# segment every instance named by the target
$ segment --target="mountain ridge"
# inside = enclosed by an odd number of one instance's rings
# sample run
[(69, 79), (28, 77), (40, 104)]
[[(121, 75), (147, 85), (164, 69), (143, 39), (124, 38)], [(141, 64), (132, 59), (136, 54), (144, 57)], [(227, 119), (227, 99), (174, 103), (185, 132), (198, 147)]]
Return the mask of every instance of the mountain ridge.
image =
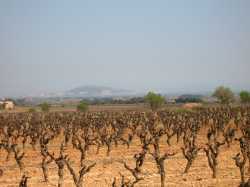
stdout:
[(137, 94), (134, 91), (125, 89), (119, 89), (106, 86), (87, 85), (82, 85), (84, 86), (79, 86), (69, 90), (64, 93), (65, 96), (78, 97), (100, 97), (117, 96), (124, 96)]

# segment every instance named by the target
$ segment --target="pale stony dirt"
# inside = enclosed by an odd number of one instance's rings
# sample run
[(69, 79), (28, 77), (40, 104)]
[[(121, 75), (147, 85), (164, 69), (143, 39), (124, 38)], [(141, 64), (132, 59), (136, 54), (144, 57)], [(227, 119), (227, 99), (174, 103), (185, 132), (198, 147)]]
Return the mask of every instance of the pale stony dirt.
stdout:
[[(204, 152), (202, 150), (190, 169), (188, 174), (183, 174), (186, 162), (181, 152), (180, 148), (182, 145), (181, 143), (177, 144), (174, 136), (172, 140), (172, 145), (170, 148), (165, 142), (165, 138), (161, 138), (161, 151), (163, 154), (165, 150), (177, 152), (177, 154), (165, 161), (166, 177), (166, 186), (169, 187), (177, 186), (194, 187), (234, 187), (239, 185), (240, 181), (240, 175), (239, 170), (234, 163), (233, 156), (240, 151), (239, 148), (238, 142), (234, 142), (232, 146), (229, 149), (225, 144), (221, 149), (219, 159), (218, 174), (217, 179), (212, 179), (212, 172), (208, 166), (207, 159)], [(86, 164), (96, 162), (97, 164), (84, 178), (84, 186), (93, 187), (111, 186), (114, 177), (120, 178), (119, 173), (123, 174), (127, 179), (132, 177), (128, 171), (124, 169), (122, 161), (126, 161), (128, 165), (133, 166), (134, 164), (133, 155), (141, 150), (139, 139), (135, 138), (129, 150), (125, 145), (120, 145), (116, 148), (113, 146), (111, 153), (109, 157), (106, 156), (106, 147), (102, 147), (98, 155), (96, 153), (96, 147), (92, 146), (87, 155)], [(28, 145), (25, 151), (24, 164), (25, 162), (25, 173), (32, 178), (30, 178), (28, 184), (29, 187), (53, 187), (57, 186), (57, 167), (53, 162), (49, 166), (49, 183), (44, 183), (41, 166), (41, 158), (39, 150), (39, 146), (35, 151)], [(0, 167), (4, 172), (0, 179), (0, 187), (17, 187), (22, 175), (16, 163), (12, 153), (10, 161), (5, 162), (6, 153), (3, 149), (0, 152)], [(135, 186), (160, 186), (160, 178), (154, 161), (151, 155), (148, 154), (146, 158), (145, 163), (142, 170), (144, 179)], [(66, 151), (73, 163), (73, 167), (77, 170), (79, 170), (79, 161), (80, 155), (78, 151), (69, 146)], [(65, 168), (64, 187), (74, 187), (73, 179), (66, 167)], [(51, 142), (49, 148), (50, 152), (54, 152), (58, 154), (60, 139), (56, 139)], [(197, 141), (200, 146), (204, 146), (206, 142), (206, 135), (204, 130), (204, 133), (200, 133)]]

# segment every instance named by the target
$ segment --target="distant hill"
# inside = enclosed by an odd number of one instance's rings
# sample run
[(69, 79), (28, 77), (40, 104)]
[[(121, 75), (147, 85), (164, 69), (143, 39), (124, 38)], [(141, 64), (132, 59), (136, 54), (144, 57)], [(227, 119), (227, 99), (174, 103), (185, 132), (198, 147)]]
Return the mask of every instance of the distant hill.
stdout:
[(73, 89), (69, 90), (64, 93), (65, 96), (72, 97), (107, 97), (120, 96), (124, 96), (135, 95), (136, 93), (130, 90), (121, 89), (117, 89), (109, 87), (101, 86), (81, 86)]

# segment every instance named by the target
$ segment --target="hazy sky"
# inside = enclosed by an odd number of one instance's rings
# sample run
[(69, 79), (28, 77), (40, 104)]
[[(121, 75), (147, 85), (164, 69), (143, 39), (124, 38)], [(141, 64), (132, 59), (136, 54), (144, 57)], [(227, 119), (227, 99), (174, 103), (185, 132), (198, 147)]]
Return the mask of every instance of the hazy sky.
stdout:
[(198, 92), (209, 91), (220, 85), (225, 85), (237, 90), (244, 88), (250, 90), (250, 0), (164, 0), (160, 1), (154, 0), (98, 0), (81, 0), (77, 1), (61, 0), (0, 0), (0, 96), (27, 95), (42, 92), (50, 92), (66, 90), (82, 85), (97, 85), (143, 91), (147, 89), (172, 93), (177, 92)]

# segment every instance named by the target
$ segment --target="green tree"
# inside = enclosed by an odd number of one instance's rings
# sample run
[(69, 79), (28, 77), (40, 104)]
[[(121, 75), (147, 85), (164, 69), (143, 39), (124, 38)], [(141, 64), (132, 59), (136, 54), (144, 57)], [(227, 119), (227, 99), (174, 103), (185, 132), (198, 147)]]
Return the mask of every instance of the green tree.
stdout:
[(234, 100), (234, 94), (230, 88), (222, 86), (220, 86), (216, 88), (213, 94), (213, 97), (215, 97), (223, 104), (228, 104), (233, 102)]
[(81, 101), (77, 106), (77, 111), (82, 112), (86, 112), (88, 109), (88, 105), (85, 101)]
[(46, 102), (43, 103), (39, 105), (39, 106), (42, 112), (49, 112), (51, 106)]
[(150, 91), (145, 97), (146, 98), (144, 98), (146, 102), (151, 106), (149, 107), (153, 110), (156, 110), (160, 108), (165, 102), (165, 98), (159, 94), (153, 93), (155, 92)]
[(240, 98), (242, 103), (250, 103), (250, 92), (246, 91), (241, 91), (240, 94)]

